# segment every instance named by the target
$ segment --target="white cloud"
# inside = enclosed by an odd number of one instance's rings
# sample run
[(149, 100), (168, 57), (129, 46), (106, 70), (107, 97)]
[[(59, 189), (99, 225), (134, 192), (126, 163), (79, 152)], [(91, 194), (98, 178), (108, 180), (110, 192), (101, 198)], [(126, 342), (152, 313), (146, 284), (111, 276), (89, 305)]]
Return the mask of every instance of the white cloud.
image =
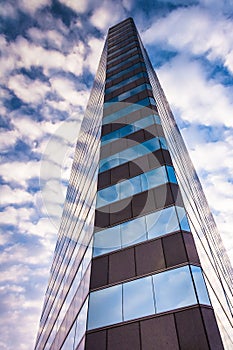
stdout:
[(1, 205), (18, 204), (22, 204), (28, 202), (33, 202), (33, 196), (29, 193), (21, 189), (17, 188), (18, 189), (13, 189), (9, 186), (7, 185), (3, 185), (1, 188), (1, 199), (0, 201)]
[(24, 187), (27, 185), (27, 181), (32, 178), (34, 177), (38, 177), (39, 175), (40, 163), (39, 161), (33, 161), (33, 160), (26, 163), (20, 162), (18, 161), (6, 163), (2, 163), (0, 166), (0, 173), (5, 182), (9, 182), (16, 183)]
[(17, 97), (27, 103), (41, 103), (44, 99), (46, 94), (49, 90), (49, 86), (45, 83), (38, 80), (32, 80), (24, 75), (18, 75), (20, 74), (10, 77), (8, 85), (9, 89), (10, 89), (14, 92)]
[(83, 13), (88, 9), (89, 1), (90, 0), (77, 0), (79, 1), (73, 0), (59, 0), (59, 2), (65, 5), (70, 8), (74, 11), (78, 13)]
[(51, 4), (51, 0), (31, 0), (29, 1), (25, 0), (21, 0), (19, 3), (21, 9), (26, 12), (32, 15), (39, 9), (46, 6), (50, 6)]
[(155, 21), (151, 27), (144, 32), (142, 36), (144, 43), (164, 43), (176, 50), (184, 52), (185, 51), (195, 55), (204, 55), (211, 61), (220, 58), (228, 69), (233, 73), (233, 63), (231, 59), (228, 58), (232, 56), (233, 48), (233, 24), (231, 20), (219, 14), (209, 12), (200, 7), (189, 7), (187, 8), (180, 8), (171, 12), (165, 17)]
[(67, 102), (70, 102), (71, 104), (80, 106), (85, 107), (90, 93), (88, 90), (85, 90), (77, 91), (77, 88), (73, 81), (70, 80), (63, 77), (52, 77), (50, 80), (51, 86), (54, 91)]
[(103, 1), (100, 7), (96, 8), (90, 18), (90, 22), (95, 26), (102, 31), (106, 31), (108, 27), (110, 27), (118, 22), (122, 19), (123, 20), (125, 16), (125, 11), (121, 4), (121, 3), (114, 2), (110, 1)]
[(90, 49), (90, 51), (85, 61), (85, 66), (87, 66), (93, 75), (95, 75), (98, 67), (99, 60), (101, 56), (102, 50), (103, 50), (104, 40), (93, 37), (91, 37), (88, 41), (88, 45)]
[(204, 69), (198, 61), (191, 61), (182, 56), (177, 56), (168, 63), (167, 63), (157, 70), (159, 78), (169, 102), (173, 110), (177, 110), (180, 114), (182, 119), (189, 122), (193, 122), (207, 125), (218, 124), (223, 124), (227, 126), (233, 126), (233, 120), (230, 116), (232, 115), (233, 103), (231, 88), (226, 87), (213, 80), (208, 80)]

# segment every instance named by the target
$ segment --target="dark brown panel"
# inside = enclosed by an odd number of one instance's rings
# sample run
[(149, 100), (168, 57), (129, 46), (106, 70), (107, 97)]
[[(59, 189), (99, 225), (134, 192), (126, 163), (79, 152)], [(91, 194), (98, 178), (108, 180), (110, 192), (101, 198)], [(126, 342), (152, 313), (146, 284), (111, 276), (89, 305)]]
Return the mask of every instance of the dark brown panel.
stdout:
[(194, 240), (192, 234), (187, 232), (186, 234), (184, 231), (183, 236), (183, 238), (184, 240), (187, 253), (188, 259), (191, 263), (195, 263), (200, 264), (200, 262), (197, 251), (195, 245)]
[(123, 179), (128, 179), (130, 177), (129, 168), (129, 163), (126, 163), (112, 169), (111, 170), (111, 184), (114, 184), (118, 182)]
[(149, 273), (165, 268), (165, 263), (162, 246), (161, 239), (157, 240), (143, 243), (135, 247), (136, 265), (136, 271), (137, 275), (141, 275)]
[[(127, 146), (127, 140), (125, 138), (121, 138), (117, 140), (112, 142), (113, 143), (110, 143), (112, 147), (111, 148), (111, 155), (115, 154), (127, 148), (128, 144)], [(104, 146), (105, 148), (108, 144)]]
[(149, 166), (148, 156), (146, 155), (142, 157), (140, 157), (138, 158), (133, 161), (129, 162), (129, 169), (130, 177), (134, 177), (144, 172), (146, 172), (150, 170), (150, 164)]
[(106, 338), (106, 334), (107, 332), (105, 330), (97, 332), (86, 334), (85, 350), (106, 350), (106, 344), (107, 346)]
[[(174, 200), (172, 195), (171, 188), (169, 184), (165, 184), (165, 185), (158, 186), (157, 188), (153, 189), (156, 203), (157, 208), (161, 208), (169, 206), (174, 204)], [(177, 186), (178, 188), (178, 185)]]
[(110, 206), (110, 224), (113, 225), (117, 223), (119, 223), (129, 219), (132, 217), (132, 211), (131, 198), (127, 198), (125, 199), (120, 201), (112, 204)]
[(178, 206), (182, 206), (183, 207), (184, 205), (180, 190), (178, 186), (179, 185), (173, 184), (171, 183), (170, 185), (172, 193), (174, 199), (174, 203)]
[(163, 157), (164, 159), (164, 163), (169, 165), (173, 165), (170, 155), (170, 153), (166, 150), (162, 150)]
[(157, 130), (157, 129), (155, 124), (154, 124), (152, 125), (151, 125), (147, 127), (144, 129), (145, 139), (146, 140), (153, 139), (151, 138), (157, 137), (159, 136)]
[(101, 212), (100, 210), (96, 210), (95, 213), (95, 231), (97, 231), (101, 228), (104, 228), (110, 225), (110, 216), (109, 207), (108, 205), (106, 206), (101, 208)]
[(100, 159), (103, 159), (109, 156), (110, 154), (111, 156), (111, 153), (112, 143), (109, 143), (107, 144), (102, 147), (101, 146), (100, 153)]
[(106, 124), (102, 126), (102, 134), (101, 135), (103, 136), (111, 132), (112, 131), (110, 122), (109, 124)]
[(134, 323), (126, 325), (113, 328), (108, 330), (107, 349), (110, 350), (140, 350), (140, 342), (139, 327), (139, 323), (137, 322), (138, 323)]
[(111, 173), (109, 170), (102, 173), (99, 173), (98, 178), (98, 190), (105, 187), (109, 186), (111, 183)]
[(166, 264), (167, 267), (171, 267), (182, 263), (187, 261), (187, 257), (185, 248), (181, 233), (180, 232), (162, 238), (163, 245)]
[[(178, 340), (177, 337), (174, 318), (173, 314), (171, 314), (153, 318), (154, 319), (145, 320), (140, 322), (141, 329), (141, 333), (142, 349), (145, 350), (179, 350)], [(189, 350), (189, 348), (185, 349)]]
[(133, 196), (132, 201), (132, 205), (133, 217), (136, 217), (152, 211), (156, 210), (156, 206), (154, 196), (153, 191), (146, 191)]
[(148, 155), (149, 164), (151, 169), (154, 168), (160, 167), (160, 166), (164, 164), (164, 161), (163, 156), (161, 150), (158, 150), (158, 151), (150, 153)]
[(210, 349), (217, 350), (222, 350), (224, 349), (221, 338), (220, 334), (216, 321), (213, 309), (211, 308), (207, 308), (201, 307), (201, 311), (203, 316), (204, 322), (206, 329), (209, 342), (210, 345)]
[(195, 308), (186, 310), (175, 313), (175, 317), (177, 328), (178, 335), (180, 346), (180, 350), (209, 350), (209, 347), (205, 330), (201, 315), (199, 308)]
[(119, 282), (124, 280), (135, 276), (136, 275), (135, 268), (134, 250), (135, 249), (131, 248), (130, 249), (126, 249), (109, 255), (109, 283)]
[(91, 281), (90, 283), (91, 289), (97, 288), (108, 284), (108, 256), (106, 256), (102, 257), (95, 258), (92, 260), (91, 275)]

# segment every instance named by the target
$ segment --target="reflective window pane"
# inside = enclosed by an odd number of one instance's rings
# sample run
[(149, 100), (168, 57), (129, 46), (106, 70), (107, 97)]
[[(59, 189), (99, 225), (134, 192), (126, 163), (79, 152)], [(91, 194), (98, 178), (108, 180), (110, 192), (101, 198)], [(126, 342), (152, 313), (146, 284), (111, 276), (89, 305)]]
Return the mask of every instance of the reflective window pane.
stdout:
[(150, 276), (148, 277), (142, 278), (123, 284), (123, 315), (124, 321), (130, 320), (136, 318), (146, 316), (155, 313), (155, 309), (153, 295), (152, 281), (152, 277)]
[[(142, 190), (144, 191), (160, 185), (167, 182), (167, 175), (164, 167), (165, 166), (154, 169), (145, 173), (144, 172), (143, 181), (143, 186)], [(146, 180), (145, 182), (145, 178), (146, 176)]]
[(146, 240), (147, 238), (146, 225), (145, 218), (144, 216), (134, 220), (121, 224), (121, 228), (122, 246), (123, 247), (129, 246)]
[(181, 229), (185, 231), (190, 231), (190, 227), (188, 221), (187, 216), (185, 212), (184, 208), (180, 207), (176, 207), (177, 213), (180, 223)]
[(168, 174), (168, 178), (171, 183), (177, 183), (177, 181), (174, 169), (172, 166), (166, 166)]
[(194, 288), (189, 268), (188, 266), (184, 266), (179, 268), (168, 271), (163, 272), (153, 276), (154, 282), (154, 286), (156, 302), (156, 311), (157, 313), (175, 309), (186, 306), (196, 304), (197, 300), (195, 294)]
[(141, 192), (142, 190), (141, 185), (140, 176), (136, 176), (120, 183), (119, 182), (120, 190), (120, 198), (122, 199), (130, 197), (137, 193)]
[(198, 296), (198, 300), (200, 304), (203, 304), (210, 305), (210, 302), (206, 286), (201, 269), (200, 267), (196, 266), (191, 266), (191, 269), (194, 280), (195, 285)]
[(172, 207), (167, 208), (154, 213), (152, 213), (146, 216), (146, 220), (148, 235), (148, 239), (150, 239), (161, 236), (165, 234), (179, 230), (179, 225), (175, 209), (172, 205)]
[(94, 256), (96, 256), (107, 253), (111, 251), (116, 250), (121, 248), (121, 246), (120, 225), (116, 225), (118, 226), (115, 226), (99, 232), (96, 232), (94, 236)]
[(90, 293), (89, 306), (88, 325), (88, 329), (98, 328), (99, 327), (108, 325), (120, 322), (123, 320), (122, 309), (122, 285), (118, 285), (111, 287), (107, 288), (94, 292)]
[(117, 184), (101, 190), (97, 192), (97, 196), (96, 207), (101, 207), (110, 203), (120, 200), (120, 189), (119, 184)]

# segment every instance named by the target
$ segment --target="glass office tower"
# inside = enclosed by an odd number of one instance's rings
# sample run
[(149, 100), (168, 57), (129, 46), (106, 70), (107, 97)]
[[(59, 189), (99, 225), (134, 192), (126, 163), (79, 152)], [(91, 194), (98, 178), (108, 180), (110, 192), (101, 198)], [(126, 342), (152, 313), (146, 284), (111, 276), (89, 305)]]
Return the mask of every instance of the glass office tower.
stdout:
[(74, 350), (106, 350), (197, 349), (232, 349), (232, 270), (196, 174), (193, 168), (186, 149), (158, 80), (137, 32), (134, 21), (130, 18), (109, 29), (109, 30), (92, 91), (83, 121), (74, 159), (47, 291), (35, 349)]

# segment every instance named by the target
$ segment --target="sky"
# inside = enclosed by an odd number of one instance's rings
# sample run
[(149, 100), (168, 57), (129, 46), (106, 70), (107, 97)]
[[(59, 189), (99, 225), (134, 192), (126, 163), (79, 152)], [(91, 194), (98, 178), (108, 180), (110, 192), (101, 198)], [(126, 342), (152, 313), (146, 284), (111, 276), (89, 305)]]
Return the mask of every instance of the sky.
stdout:
[(233, 87), (233, 0), (146, 0), (75, 0), (0, 0), (0, 117), (1, 133), (0, 146), (1, 150), (0, 167), (1, 194), (0, 213), (1, 230), (0, 239), (0, 327), (1, 331), (0, 350), (31, 350), (34, 346), (57, 235), (74, 149), (83, 115), (106, 36), (108, 27), (130, 16), (134, 19), (182, 133), (230, 258), (233, 263)]

